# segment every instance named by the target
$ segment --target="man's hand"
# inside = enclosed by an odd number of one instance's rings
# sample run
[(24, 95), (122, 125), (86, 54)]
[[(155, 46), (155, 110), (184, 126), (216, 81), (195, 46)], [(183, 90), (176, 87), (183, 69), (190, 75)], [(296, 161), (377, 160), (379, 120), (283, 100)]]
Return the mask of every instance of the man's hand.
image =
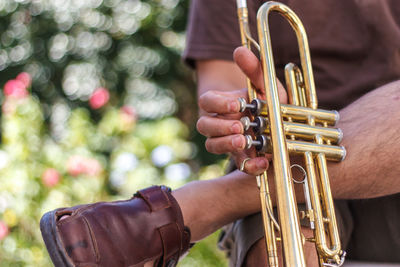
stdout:
[[(211, 90), (207, 91), (199, 97), (199, 107), (207, 113), (201, 116), (197, 124), (197, 128), (199, 132), (207, 137), (206, 144), (206, 148), (209, 152), (217, 154), (231, 153), (235, 161), (238, 169), (245, 159), (246, 161), (244, 167), (245, 173), (256, 175), (261, 173), (267, 169), (269, 164), (268, 159), (264, 157), (256, 157), (256, 153), (254, 147), (245, 151), (245, 146), (244, 129), (239, 119), (246, 115), (239, 112), (240, 107), (238, 99), (240, 97), (247, 99), (247, 89), (227, 91)], [(264, 91), (264, 86), (262, 69), (259, 61), (253, 53), (244, 47), (240, 47), (234, 51), (234, 58), (236, 63), (244, 74), (250, 79), (260, 98), (265, 100)], [(281, 102), (287, 102), (287, 95), (282, 85), (278, 82), (279, 91)]]
[(199, 132), (207, 137), (206, 144), (206, 149), (211, 153), (218, 154), (231, 153), (235, 161), (238, 168), (246, 158), (252, 158), (246, 161), (244, 172), (255, 175), (262, 173), (268, 166), (268, 159), (264, 157), (260, 157), (256, 158), (256, 153), (254, 147), (245, 151), (245, 139), (243, 126), (239, 120), (243, 115), (239, 110), (239, 97), (246, 97), (247, 93), (247, 89), (227, 92), (219, 91), (208, 91), (199, 98), (199, 107), (209, 114), (200, 117), (197, 124), (197, 128)]

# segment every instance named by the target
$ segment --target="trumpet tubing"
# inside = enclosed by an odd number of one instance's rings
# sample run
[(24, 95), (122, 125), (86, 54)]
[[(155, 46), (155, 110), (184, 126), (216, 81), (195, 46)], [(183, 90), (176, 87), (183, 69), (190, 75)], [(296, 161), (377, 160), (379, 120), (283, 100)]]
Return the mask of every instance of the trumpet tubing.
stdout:
[[(316, 126), (311, 126), (306, 124), (298, 123), (283, 121), (283, 125), (285, 133), (291, 137), (300, 138), (308, 140), (314, 140), (315, 135), (320, 135), (322, 139), (326, 142), (331, 142), (335, 144), (340, 143), (343, 136), (342, 130), (338, 129)], [(242, 117), (241, 121), (243, 125), (245, 130), (248, 130), (252, 126), (255, 133), (258, 134), (266, 133), (266, 134), (270, 133), (268, 121), (265, 117), (258, 116), (254, 118), (254, 122), (250, 121), (249, 117)]]
[[(240, 99), (241, 111), (250, 110), (252, 118), (246, 117), (241, 119), (243, 125), (246, 130), (252, 128), (256, 136), (246, 135), (247, 147), (255, 146), (260, 155), (267, 153), (272, 153), (276, 195), (279, 220), (274, 219), (268, 185), (267, 172), (257, 177), (260, 188), (260, 193), (268, 259), (270, 266), (278, 266), (278, 254), (276, 242), (281, 241), (285, 266), (305, 266), (304, 242), (314, 242), (318, 254), (320, 266), (342, 266), (345, 254), (341, 248), (331, 192), (327, 167), (327, 160), (340, 161), (346, 157), (346, 149), (339, 145), (343, 135), (342, 130), (329, 127), (335, 125), (339, 118), (338, 112), (319, 109), (312, 70), (307, 37), (303, 25), (295, 13), (285, 5), (277, 2), (266, 2), (259, 9), (257, 15), (258, 45), (250, 35), (246, 0), (237, 0), (238, 13), (242, 45), (250, 49), (254, 47), (259, 50), (262, 66), (266, 100), (259, 99), (249, 79), (247, 79), (249, 103), (244, 99)], [(301, 68), (290, 62), (285, 68), (285, 77), (289, 104), (280, 104), (269, 30), (268, 17), (271, 12), (277, 12), (287, 20), (296, 34), (299, 48)], [(294, 192), (294, 183), (303, 183), (307, 211), (302, 213), (302, 219), (307, 218), (315, 235), (311, 238), (305, 239), (300, 230), (299, 213)], [(305, 177), (302, 181), (293, 180), (291, 170), (294, 166), (302, 169)], [(290, 165), (290, 155), (302, 155), (305, 168), (297, 164)]]
[[(281, 112), (284, 119), (292, 118), (290, 119), (306, 122), (310, 116), (314, 118), (316, 123), (326, 123), (330, 126), (334, 126), (340, 118), (339, 112), (335, 111), (330, 111), (319, 109), (313, 109), (303, 106), (299, 106), (284, 104), (280, 104)], [(240, 108), (241, 112), (248, 108), (249, 110), (254, 116), (261, 115), (268, 118), (268, 111), (267, 106), (265, 101), (255, 98), (249, 98), (253, 100), (248, 104), (245, 99), (239, 98)], [(251, 91), (255, 93), (255, 90), (248, 90)]]

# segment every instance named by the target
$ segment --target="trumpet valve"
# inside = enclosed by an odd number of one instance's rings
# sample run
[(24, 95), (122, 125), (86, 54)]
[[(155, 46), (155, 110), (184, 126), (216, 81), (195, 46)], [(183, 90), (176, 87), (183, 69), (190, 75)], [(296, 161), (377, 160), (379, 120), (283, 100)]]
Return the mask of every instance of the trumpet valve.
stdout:
[(246, 99), (244, 98), (238, 98), (239, 103), (240, 107), (240, 112), (244, 112), (246, 109), (250, 109), (255, 108), (255, 106), (251, 104), (247, 103)]
[(257, 123), (251, 121), (249, 117), (245, 116), (240, 119), (241, 124), (242, 124), (245, 131), (249, 130), (251, 126), (252, 127), (257, 127)]
[(265, 117), (259, 116), (257, 116), (254, 121), (256, 125), (253, 129), (256, 134), (262, 134), (267, 127), (268, 125), (268, 121)]
[(246, 143), (245, 149), (249, 149), (253, 146), (255, 147), (258, 152), (262, 152), (265, 153), (270, 152), (271, 148), (270, 143), (270, 139), (268, 136), (264, 135), (260, 135), (256, 137), (256, 141), (255, 139), (254, 141), (251, 135), (245, 135)]
[(267, 127), (267, 124), (268, 122), (266, 118), (259, 116), (258, 115), (252, 123), (251, 119), (249, 117), (245, 116), (240, 119), (240, 121), (242, 124), (245, 131), (249, 130), (252, 127), (255, 134), (262, 134)]
[(250, 149), (252, 146), (256, 146), (261, 144), (256, 140), (253, 140), (252, 136), (250, 135), (245, 135), (246, 144), (245, 147), (246, 149)]
[(262, 109), (264, 105), (263, 101), (259, 99), (254, 99), (250, 102), (252, 103), (247, 103), (246, 99), (244, 98), (238, 98), (238, 99), (240, 106), (240, 112), (244, 112), (247, 109), (249, 109), (252, 115), (258, 116), (261, 112)]

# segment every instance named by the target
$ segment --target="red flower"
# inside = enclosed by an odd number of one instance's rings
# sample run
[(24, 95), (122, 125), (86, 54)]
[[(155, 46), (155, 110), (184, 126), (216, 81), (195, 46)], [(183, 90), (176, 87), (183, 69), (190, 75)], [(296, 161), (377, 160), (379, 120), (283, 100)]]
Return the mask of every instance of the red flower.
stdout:
[(56, 185), (57, 185), (60, 180), (60, 176), (59, 172), (55, 169), (51, 168), (47, 168), (49, 169), (46, 169), (42, 176), (42, 180), (43, 184), (47, 187), (52, 187)]
[(22, 82), (25, 86), (25, 88), (29, 88), (31, 85), (32, 79), (30, 74), (26, 72), (21, 72), (21, 73), (17, 75), (16, 80), (18, 80)]
[(4, 94), (6, 97), (25, 98), (28, 94), (28, 92), (25, 85), (22, 81), (18, 80), (8, 80), (4, 86)]
[(108, 102), (109, 98), (110, 97), (109, 92), (106, 88), (100, 87), (101, 88), (97, 88), (90, 97), (89, 101), (89, 105), (94, 109), (98, 109), (102, 107)]
[(0, 240), (2, 240), (8, 235), (9, 231), (8, 226), (2, 221), (0, 221)]

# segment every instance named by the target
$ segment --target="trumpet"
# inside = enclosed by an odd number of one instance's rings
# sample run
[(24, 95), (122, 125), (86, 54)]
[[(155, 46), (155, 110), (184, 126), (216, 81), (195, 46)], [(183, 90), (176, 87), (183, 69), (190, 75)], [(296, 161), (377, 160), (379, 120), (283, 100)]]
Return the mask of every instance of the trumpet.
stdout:
[[(345, 253), (341, 248), (328, 174), (327, 160), (341, 162), (346, 156), (346, 149), (339, 144), (343, 136), (342, 130), (333, 128), (339, 119), (339, 112), (318, 109), (318, 105), (307, 38), (303, 24), (295, 13), (284, 4), (272, 1), (264, 3), (258, 10), (257, 16), (258, 44), (250, 35), (248, 13), (246, 0), (236, 0), (242, 45), (250, 49), (254, 46), (259, 52), (262, 65), (266, 100), (259, 99), (249, 79), (247, 81), (249, 103), (244, 99), (239, 99), (242, 112), (249, 109), (251, 116), (241, 118), (245, 130), (254, 129), (254, 135), (246, 135), (247, 148), (255, 147), (259, 155), (272, 153), (278, 220), (274, 217), (272, 201), (269, 192), (267, 172), (257, 176), (260, 195), (263, 221), (269, 266), (279, 266), (277, 241), (281, 243), (284, 266), (305, 266), (304, 242), (314, 242), (319, 260), (319, 266), (340, 266), (344, 263)], [(287, 20), (296, 34), (299, 49), (301, 68), (292, 63), (287, 64), (285, 68), (285, 77), (289, 104), (281, 104), (279, 100), (277, 82), (271, 44), (268, 17), (271, 12), (277, 12)], [(299, 211), (294, 190), (294, 183), (303, 183), (306, 211)], [(306, 239), (301, 231), (299, 219), (308, 220), (314, 236)], [(292, 168), (299, 168), (303, 173), (303, 180), (293, 179)], [(304, 164), (291, 164), (289, 156), (302, 156)]]

